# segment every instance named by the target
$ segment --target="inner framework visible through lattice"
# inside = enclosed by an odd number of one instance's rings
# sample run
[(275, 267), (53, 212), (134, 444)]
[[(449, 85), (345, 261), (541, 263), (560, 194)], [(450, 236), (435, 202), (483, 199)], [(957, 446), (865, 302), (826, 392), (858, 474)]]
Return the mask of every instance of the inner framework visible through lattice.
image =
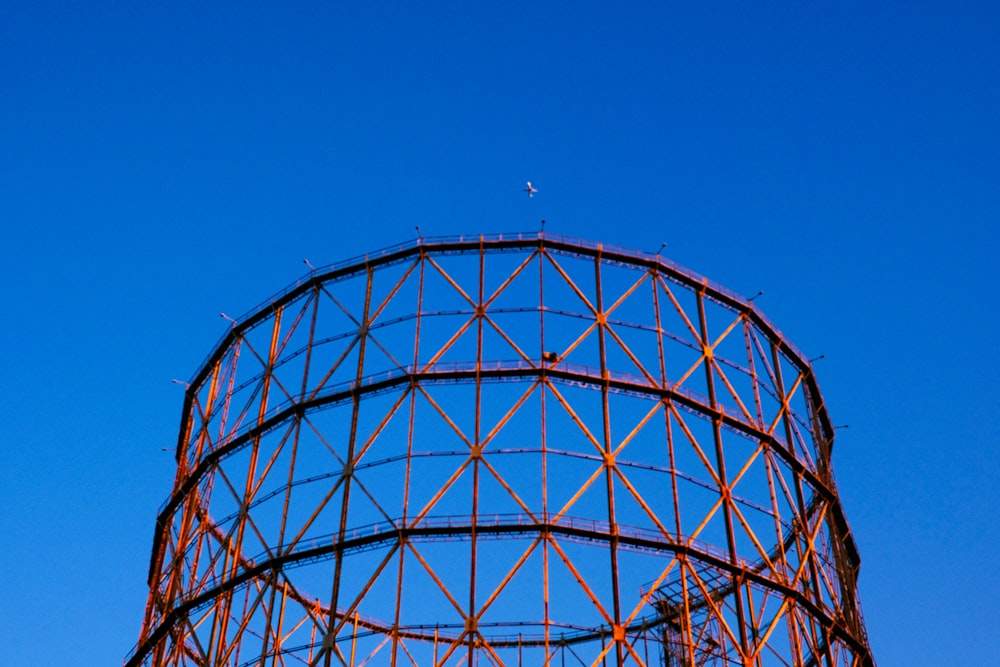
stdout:
[(150, 596), (140, 640), (126, 665), (789, 665), (873, 665), (855, 590), (859, 560), (829, 469), (833, 432), (809, 363), (751, 302), (659, 256), (540, 233), (424, 239), (315, 271), (234, 323), (191, 381), (186, 394), (174, 490), (159, 514), (150, 569)]

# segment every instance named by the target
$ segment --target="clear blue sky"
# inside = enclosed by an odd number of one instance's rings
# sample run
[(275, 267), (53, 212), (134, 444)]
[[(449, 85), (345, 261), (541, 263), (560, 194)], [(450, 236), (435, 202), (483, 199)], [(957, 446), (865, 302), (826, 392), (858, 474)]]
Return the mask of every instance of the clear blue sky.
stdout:
[[(240, 314), (315, 265), (350, 257), (415, 235), (534, 230), (545, 217), (548, 231), (654, 251), (666, 240), (669, 257), (747, 296), (765, 290), (757, 303), (807, 355), (827, 357), (815, 367), (839, 434), (833, 465), (862, 556), (861, 596), (879, 665), (988, 664), (988, 637), (1000, 636), (996, 452), (998, 441), (997, 251), (1000, 238), (1000, 11), (993, 2), (712, 3), (694, 10), (677, 3), (222, 3), (38, 2), (0, 1), (0, 351), (0, 446), (4, 455), (0, 476), (0, 644), (9, 665), (117, 665), (136, 640), (147, 593), (145, 580), (156, 510), (171, 488), (175, 440), (183, 392), (170, 378), (187, 379), (226, 326), (217, 313)], [(530, 178), (540, 192), (530, 200), (519, 191)]]

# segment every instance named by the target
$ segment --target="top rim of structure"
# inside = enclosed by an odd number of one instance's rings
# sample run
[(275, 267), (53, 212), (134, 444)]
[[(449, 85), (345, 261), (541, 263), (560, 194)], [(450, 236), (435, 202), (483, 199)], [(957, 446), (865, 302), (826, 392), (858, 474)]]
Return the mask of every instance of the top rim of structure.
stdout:
[(488, 250), (521, 249), (541, 247), (649, 267), (655, 267), (674, 279), (692, 288), (703, 288), (707, 296), (737, 310), (743, 310), (759, 328), (769, 335), (790, 358), (804, 369), (811, 369), (812, 363), (751, 300), (662, 255), (575, 237), (538, 231), (534, 232), (505, 232), (486, 234), (423, 236), (313, 269), (236, 318), (203, 359), (188, 382), (188, 390), (193, 389), (201, 382), (212, 361), (231, 344), (236, 335), (252, 327), (280, 306), (316, 285), (357, 273), (371, 267), (390, 264), (426, 252), (467, 252), (479, 249)]

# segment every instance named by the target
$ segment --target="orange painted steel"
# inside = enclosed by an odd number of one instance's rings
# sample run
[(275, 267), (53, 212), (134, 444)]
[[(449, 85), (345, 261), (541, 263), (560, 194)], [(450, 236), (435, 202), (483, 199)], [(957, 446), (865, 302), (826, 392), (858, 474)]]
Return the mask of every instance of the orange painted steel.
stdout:
[(859, 557), (838, 498), (830, 461), (834, 433), (810, 364), (752, 302), (656, 255), (540, 233), (422, 239), (315, 271), (236, 321), (188, 384), (178, 444), (175, 489), (159, 512), (149, 573), (150, 595), (138, 644), (125, 665), (249, 665), (716, 665), (873, 666), (856, 592)]

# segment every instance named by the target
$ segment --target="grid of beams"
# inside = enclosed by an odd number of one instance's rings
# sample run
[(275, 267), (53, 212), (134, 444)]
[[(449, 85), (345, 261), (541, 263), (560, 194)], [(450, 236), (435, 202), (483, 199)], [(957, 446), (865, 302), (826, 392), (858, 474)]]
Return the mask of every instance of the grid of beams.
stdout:
[(150, 595), (140, 641), (126, 665), (724, 665), (873, 665), (856, 596), (858, 557), (836, 494), (829, 461), (833, 434), (810, 365), (749, 301), (657, 256), (543, 234), (426, 239), (316, 272), (236, 322), (193, 378), (186, 395), (174, 491), (159, 514), (150, 571)]

